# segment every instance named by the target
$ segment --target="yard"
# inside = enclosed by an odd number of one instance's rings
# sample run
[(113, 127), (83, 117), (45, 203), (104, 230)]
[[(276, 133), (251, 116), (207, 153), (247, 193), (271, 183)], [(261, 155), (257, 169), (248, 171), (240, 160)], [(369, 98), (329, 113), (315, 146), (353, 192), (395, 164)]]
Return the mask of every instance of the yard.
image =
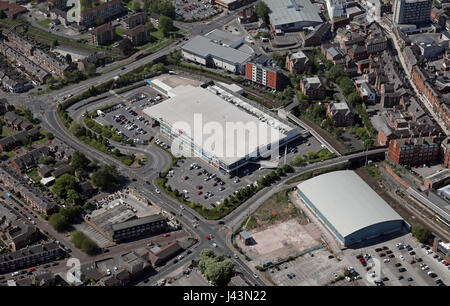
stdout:
[(43, 20), (37, 21), (37, 23), (41, 26), (45, 28), (48, 28), (49, 24), (53, 21), (50, 19), (45, 19)]

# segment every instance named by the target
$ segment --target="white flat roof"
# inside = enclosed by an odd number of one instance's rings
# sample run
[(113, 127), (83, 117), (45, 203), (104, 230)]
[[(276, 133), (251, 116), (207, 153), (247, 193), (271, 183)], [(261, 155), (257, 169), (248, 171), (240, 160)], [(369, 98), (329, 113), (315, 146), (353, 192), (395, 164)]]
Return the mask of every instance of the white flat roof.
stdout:
[(299, 184), (297, 187), (343, 237), (345, 237), (357, 231), (369, 226), (388, 221), (403, 220), (401, 216), (397, 213), (368, 185), (353, 171), (349, 170), (343, 170), (320, 175)]
[[(170, 90), (176, 95), (158, 104), (144, 109), (144, 113), (158, 121), (166, 123), (174, 129), (180, 130), (198, 146), (227, 164), (231, 164), (254, 152), (259, 148), (264, 148), (269, 144), (279, 141), (286, 136), (277, 127), (281, 127), (289, 131), (294, 129), (266, 114), (264, 121), (249, 113), (256, 112), (261, 118), (261, 112), (238, 98), (233, 96), (234, 101), (248, 110), (248, 112), (232, 103), (225, 100), (214, 92), (220, 92), (219, 88), (206, 88), (188, 86), (179, 86)], [(232, 130), (227, 132), (226, 126), (242, 124), (237, 133)], [(250, 133), (245, 127), (254, 126), (257, 135)], [(216, 130), (207, 131), (208, 127), (212, 129), (219, 126), (223, 131), (223, 136)], [(203, 132), (194, 135), (195, 127), (203, 127)]]

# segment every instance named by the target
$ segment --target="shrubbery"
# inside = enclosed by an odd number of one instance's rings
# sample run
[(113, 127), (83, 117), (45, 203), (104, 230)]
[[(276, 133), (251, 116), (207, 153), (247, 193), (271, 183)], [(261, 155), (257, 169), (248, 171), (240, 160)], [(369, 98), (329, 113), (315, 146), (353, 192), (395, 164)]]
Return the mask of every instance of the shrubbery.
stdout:
[(97, 251), (98, 247), (97, 244), (83, 233), (83, 232), (79, 231), (75, 231), (71, 234), (70, 239), (70, 241), (78, 248), (87, 253), (93, 253), (96, 249)]

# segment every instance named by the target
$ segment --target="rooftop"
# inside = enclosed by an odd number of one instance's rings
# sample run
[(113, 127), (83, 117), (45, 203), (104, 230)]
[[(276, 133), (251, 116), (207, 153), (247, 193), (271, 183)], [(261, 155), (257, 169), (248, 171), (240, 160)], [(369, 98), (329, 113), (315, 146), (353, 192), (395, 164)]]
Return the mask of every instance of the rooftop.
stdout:
[(333, 226), (343, 237), (347, 236), (366, 227), (387, 221), (402, 220), (401, 216), (397, 213), (368, 185), (353, 171), (347, 170), (336, 171), (324, 174), (318, 176), (300, 183), (297, 187)]
[(437, 182), (450, 178), (450, 169), (445, 169), (441, 171), (439, 171), (426, 177), (427, 180), (429, 180), (434, 183), (435, 182)]
[(232, 64), (242, 64), (252, 57), (252, 54), (247, 53), (240, 50), (237, 50), (221, 44), (213, 42), (213, 40), (207, 37), (201, 36), (196, 36), (187, 43), (182, 47), (183, 50), (205, 58), (209, 56), (216, 58), (222, 59)]
[(310, 21), (319, 23), (323, 22), (319, 15), (316, 7), (308, 0), (265, 0), (265, 2), (270, 9), (269, 17), (271, 22), (274, 27), (281, 25), (299, 22)]
[(115, 231), (121, 230), (141, 225), (153, 222), (156, 222), (165, 220), (164, 216), (157, 214), (159, 215), (152, 215), (140, 218), (134, 219), (129, 220), (124, 222), (113, 224), (111, 227), (112, 230)]
[(203, 36), (210, 39), (221, 43), (225, 46), (233, 48), (235, 48), (243, 42), (243, 38), (239, 36), (231, 34), (232, 33), (224, 31), (217, 29), (216, 29)]
[[(217, 86), (205, 88), (189, 86), (179, 86), (171, 90), (171, 98), (151, 107), (144, 109), (144, 113), (154, 119), (167, 124), (176, 130), (180, 131), (206, 153), (213, 154), (222, 161), (230, 165), (250, 154), (256, 152), (257, 148), (262, 148), (273, 142), (278, 141), (283, 137), (282, 133), (286, 133), (294, 129), (238, 98), (229, 94), (225, 95), (225, 91), (221, 90)], [(201, 115), (202, 124), (218, 124), (225, 134), (213, 133), (214, 146), (204, 147), (203, 143), (206, 136), (202, 133), (194, 133), (197, 118)], [(234, 130), (227, 133), (227, 129), (236, 124), (243, 124), (256, 130), (244, 129), (239, 139), (240, 146), (235, 142)], [(260, 139), (251, 138), (251, 132), (257, 132)]]

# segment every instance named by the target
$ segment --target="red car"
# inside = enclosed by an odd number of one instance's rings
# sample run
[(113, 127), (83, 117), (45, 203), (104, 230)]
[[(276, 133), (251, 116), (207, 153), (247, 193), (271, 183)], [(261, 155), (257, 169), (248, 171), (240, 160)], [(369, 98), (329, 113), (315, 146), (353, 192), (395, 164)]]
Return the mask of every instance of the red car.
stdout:
[(211, 240), (211, 238), (208, 234), (206, 237), (207, 240)]
[(34, 267), (29, 269), (28, 268), (28, 273), (30, 273), (36, 270), (36, 268)]
[(25, 205), (24, 208), (23, 206), (24, 210), (28, 210), (28, 209)]
[(167, 233), (163, 235), (165, 236), (163, 237), (169, 237), (171, 235)]
[(200, 189), (197, 193), (197, 195), (201, 195), (202, 193), (202, 191)]

